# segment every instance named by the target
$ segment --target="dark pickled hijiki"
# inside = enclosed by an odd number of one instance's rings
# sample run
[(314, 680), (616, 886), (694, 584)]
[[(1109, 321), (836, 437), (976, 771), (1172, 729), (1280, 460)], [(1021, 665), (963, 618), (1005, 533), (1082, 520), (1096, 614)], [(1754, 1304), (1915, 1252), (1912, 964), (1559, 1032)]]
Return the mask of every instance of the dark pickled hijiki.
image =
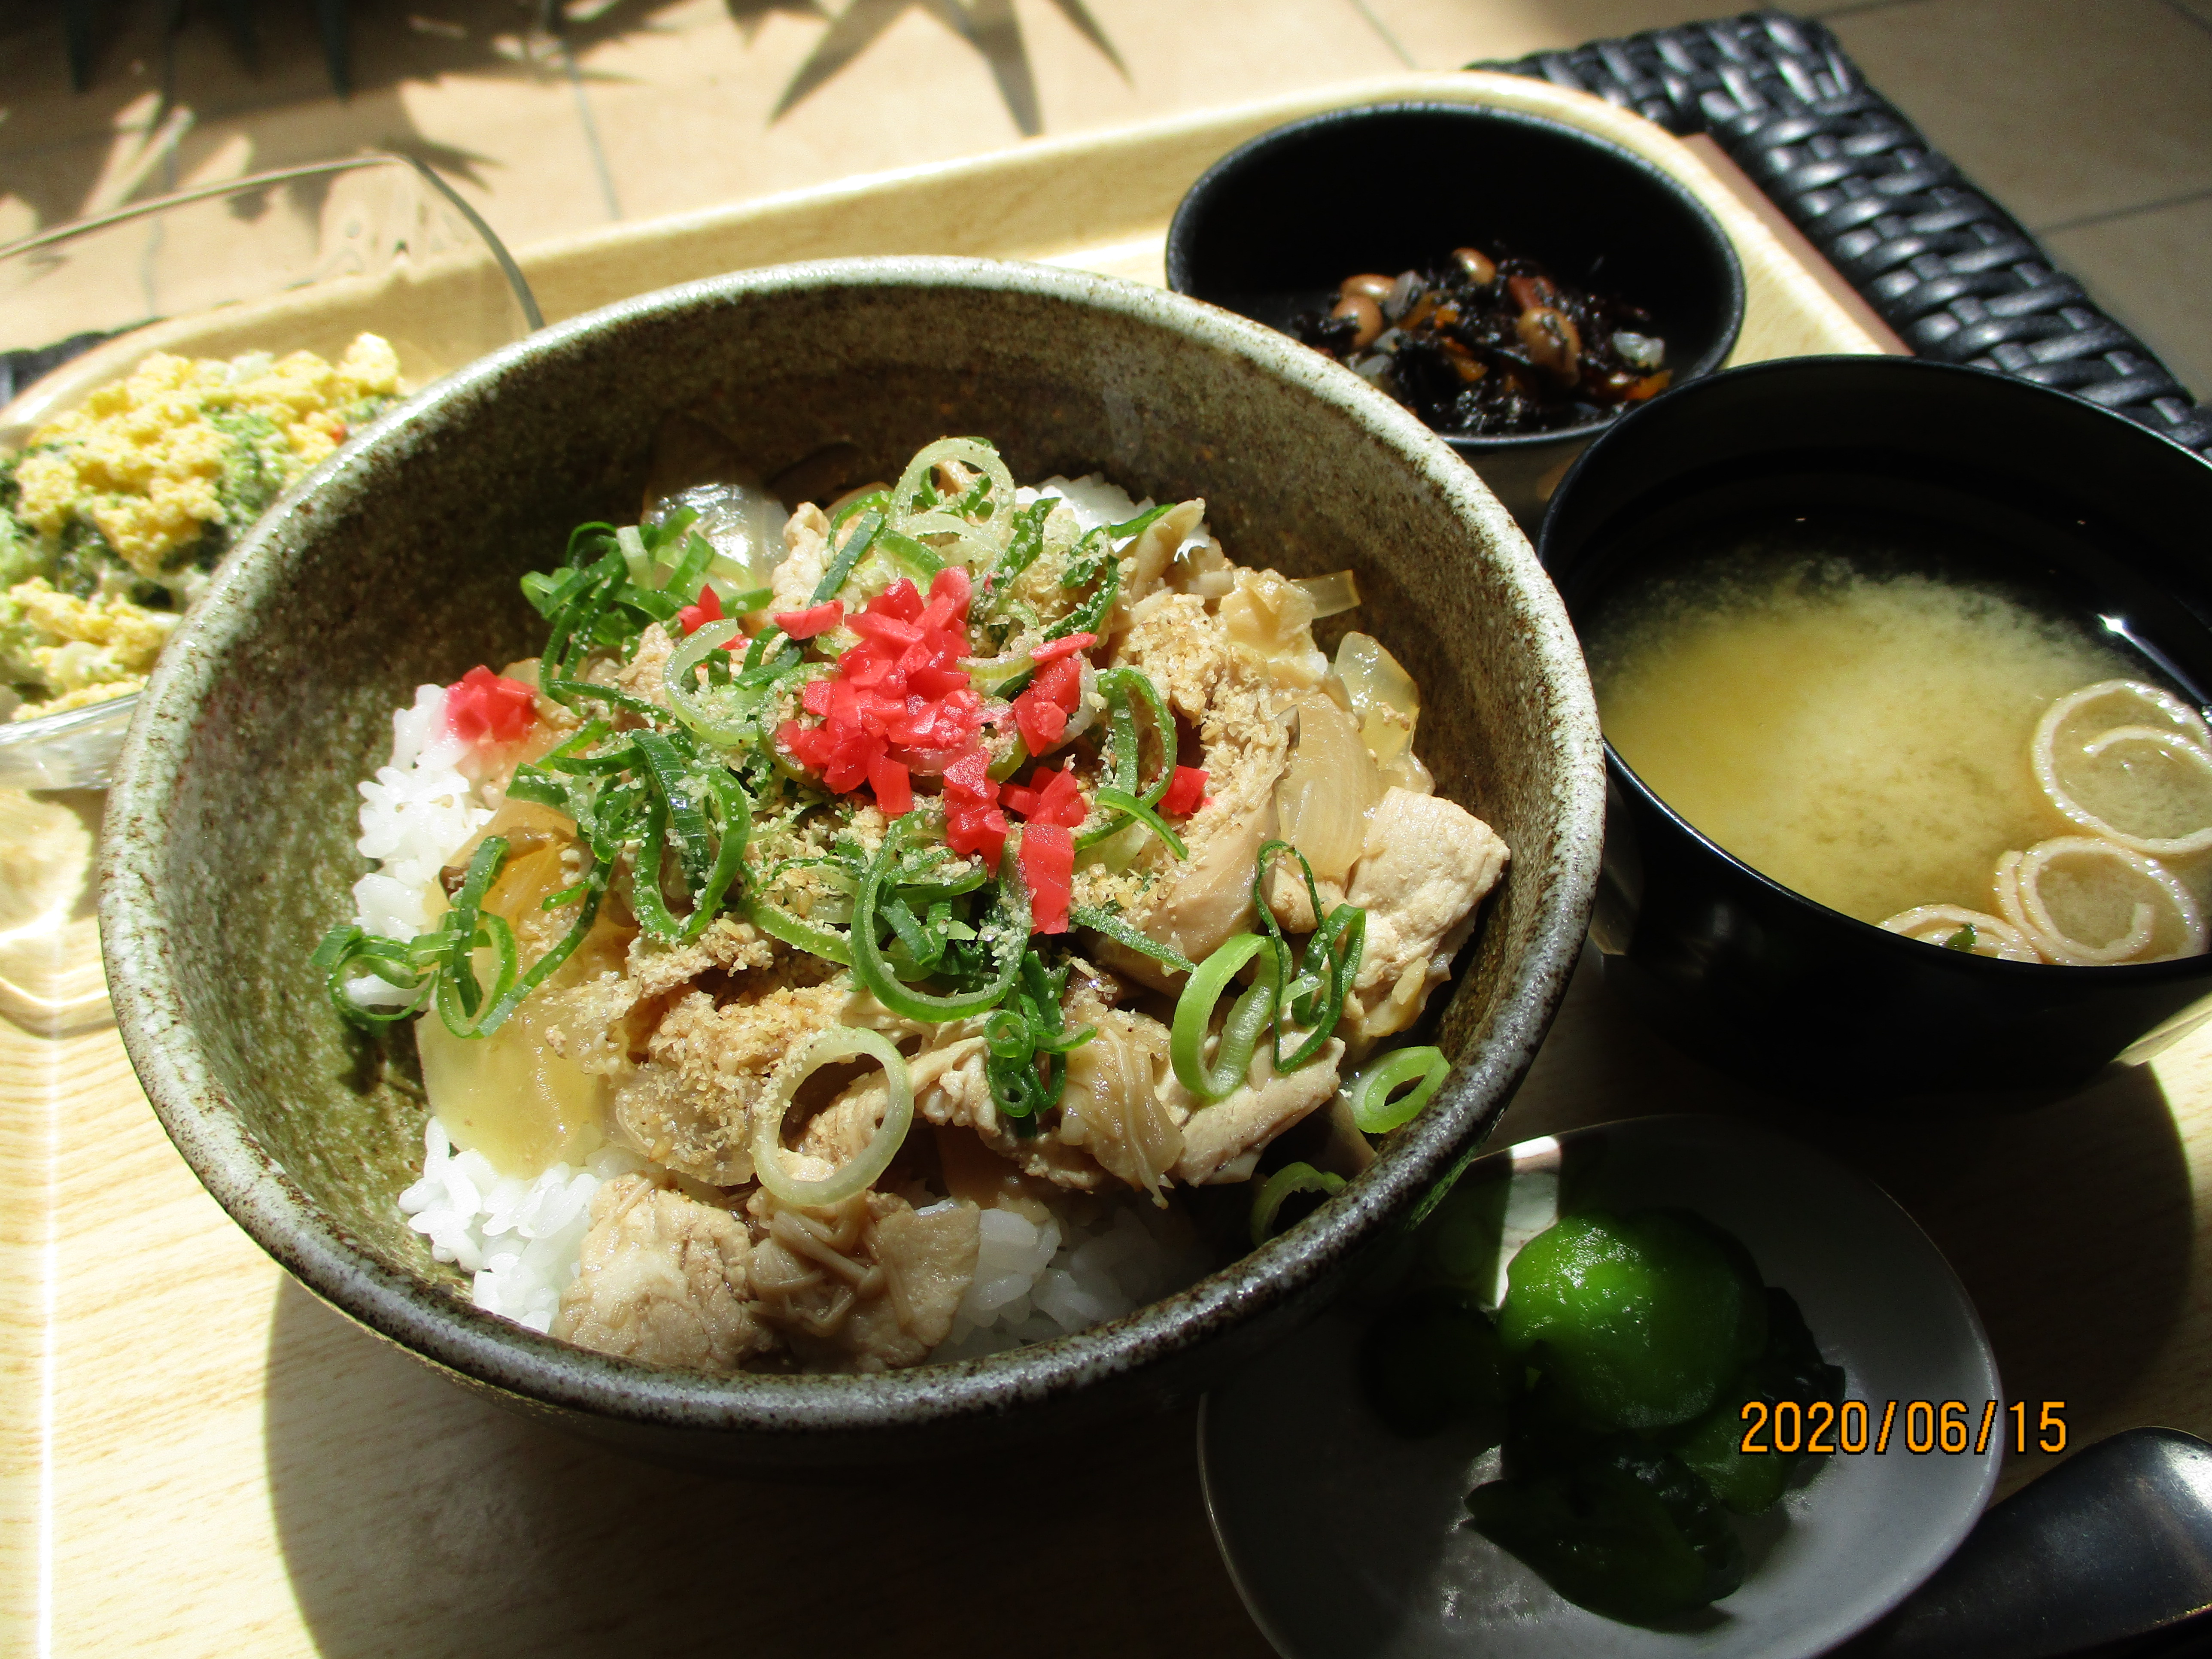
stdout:
[(1430, 266), (1389, 276), (1366, 272), (1346, 277), (1330, 309), (1295, 316), (1291, 330), (1302, 342), (1330, 356), (1415, 411), (1431, 428), (1449, 436), (1496, 435), (1560, 429), (1604, 420), (1668, 387), (1664, 341), (1650, 332), (1650, 313), (1625, 301), (1565, 285), (1533, 260), (1514, 256), (1495, 260), (1475, 248), (1461, 247)]

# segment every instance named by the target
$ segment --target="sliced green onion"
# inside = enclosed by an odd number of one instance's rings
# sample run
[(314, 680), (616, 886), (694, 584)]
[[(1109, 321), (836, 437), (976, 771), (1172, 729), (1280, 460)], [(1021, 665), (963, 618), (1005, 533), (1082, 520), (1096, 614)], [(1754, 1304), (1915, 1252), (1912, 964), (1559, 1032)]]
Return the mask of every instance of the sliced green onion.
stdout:
[[(1274, 839), (1263, 844), (1256, 856), (1251, 899), (1267, 935), (1278, 975), (1285, 975), (1292, 960), (1290, 947), (1263, 892), (1270, 860), (1285, 852), (1297, 859), (1305, 882), (1310, 906), (1320, 924), (1308, 939), (1298, 976), (1285, 988), (1272, 1036), (1272, 1054), (1278, 1073), (1297, 1070), (1314, 1060), (1322, 1050), (1340, 1018), (1346, 998), (1356, 980), (1364, 948), (1365, 911), (1346, 902), (1323, 913), (1316, 878), (1304, 854), (1290, 842)], [(1292, 1054), (1285, 1058), (1281, 1052), (1281, 1007), (1310, 1029), (1308, 1036)]]
[[(330, 929), (310, 957), (311, 965), (325, 975), (325, 993), (334, 1010), (347, 1022), (365, 1026), (389, 1024), (419, 1012), (434, 989), (434, 981), (419, 970), (407, 945), (396, 939), (369, 934), (355, 923), (340, 923)], [(405, 1004), (386, 1007), (360, 1005), (347, 993), (346, 980), (363, 969), (401, 990), (415, 993)]]
[[(907, 1135), (913, 1119), (913, 1091), (906, 1060), (887, 1038), (866, 1028), (839, 1026), (822, 1033), (797, 1061), (782, 1071), (767, 1110), (756, 1112), (751, 1149), (756, 1174), (762, 1186), (784, 1203), (800, 1207), (833, 1206), (866, 1189), (891, 1164)], [(819, 1067), (858, 1057), (872, 1057), (883, 1066), (887, 1096), (883, 1115), (866, 1148), (829, 1176), (817, 1181), (791, 1174), (781, 1138), (783, 1119), (803, 1083)]]
[(649, 719), (659, 718), (669, 712), (648, 699), (616, 689), (576, 680), (546, 681), (539, 688), (549, 696), (566, 704), (579, 697), (597, 700)]
[[(891, 491), (890, 508), (894, 527), (906, 536), (919, 539), (937, 534), (954, 537), (964, 562), (979, 568), (994, 564), (1011, 538), (1015, 510), (1015, 486), (1011, 473), (994, 446), (978, 438), (950, 438), (928, 444), (912, 459)], [(931, 489), (931, 505), (918, 511), (913, 506), (933, 468), (948, 459), (982, 472), (992, 486), (983, 503), (988, 513), (980, 524), (971, 522), (958, 512), (937, 507), (934, 489)]]
[(1216, 1004), (1232, 979), (1267, 943), (1258, 934), (1233, 935), (1194, 969), (1179, 996), (1172, 1021), (1170, 1054), (1175, 1075), (1193, 1095), (1209, 1103), (1223, 1099), (1244, 1082), (1259, 1035), (1273, 1009), (1276, 984), (1267, 975), (1240, 997), (1224, 1024), (1214, 1064), (1209, 1068), (1203, 1060), (1203, 1047), (1210, 1030)]
[[(439, 1010), (458, 1037), (471, 1035), (463, 1024), (477, 1014), (485, 998), (476, 980), (471, 957), (480, 944), (490, 941), (480, 938), (479, 918), (481, 903), (505, 861), (509, 844), (501, 836), (488, 836), (477, 848), (447, 910), (441, 915), (436, 933), (439, 961), (443, 972), (438, 994)], [(513, 969), (511, 935), (497, 989), (503, 990)], [(457, 1006), (458, 1015), (447, 1012), (448, 1006)]]
[(732, 698), (726, 690), (710, 694), (712, 702), (697, 690), (694, 670), (712, 653), (738, 637), (743, 628), (737, 618), (702, 623), (670, 655), (663, 673), (672, 709), (684, 724), (710, 742), (724, 747), (735, 747), (750, 739), (757, 728), (757, 705), (738, 705), (744, 712), (733, 714), (729, 711)]
[(854, 566), (867, 551), (885, 523), (883, 514), (872, 510), (859, 518), (852, 532), (833, 555), (809, 602), (811, 605), (821, 605), (836, 597), (848, 579)]
[(850, 967), (853, 960), (845, 935), (793, 915), (790, 911), (755, 894), (749, 902), (745, 914), (748, 920), (763, 933), (841, 966)]
[(703, 537), (693, 533), (686, 538), (681, 556), (660, 586), (666, 592), (689, 604), (696, 601), (708, 568), (714, 556), (714, 548)]
[(1346, 1183), (1342, 1176), (1317, 1170), (1306, 1163), (1292, 1163), (1273, 1172), (1258, 1189), (1250, 1216), (1250, 1237), (1255, 1249), (1273, 1235), (1276, 1218), (1283, 1204), (1293, 1195), (1311, 1193), (1330, 1197), (1342, 1191)]
[(667, 827), (667, 811), (662, 801), (657, 796), (647, 801), (631, 889), (631, 903), (643, 928), (660, 940), (674, 942), (682, 937), (684, 925), (667, 908), (661, 890), (661, 866)]
[(944, 995), (918, 992), (896, 977), (876, 938), (881, 896), (894, 872), (904, 830), (904, 820), (895, 821), (855, 895), (849, 941), (855, 976), (885, 1007), (908, 1018), (935, 1024), (981, 1013), (1000, 1003), (1016, 981), (1030, 932), (1030, 902), (1011, 847), (1002, 858), (999, 885), (998, 921), (982, 931), (999, 933), (999, 964), (990, 981), (978, 989)]
[(1119, 915), (1101, 908), (1084, 905), (1071, 905), (1069, 914), (1072, 923), (1096, 933), (1163, 964), (1175, 973), (1192, 973), (1196, 965), (1177, 951), (1142, 933)]
[(594, 923), (609, 871), (605, 865), (597, 865), (586, 873), (586, 890), (583, 908), (568, 932), (550, 949), (495, 1002), (471, 1035), (487, 1036), (501, 1025), (519, 1006), (565, 963), (588, 934)]
[[(497, 915), (479, 915), (459, 967), (447, 963), (447, 971), (439, 976), (433, 1003), (447, 1030), (458, 1038), (472, 1038), (488, 1036), (505, 1017), (491, 1018), (500, 1001), (516, 981), (518, 963), (517, 947), (511, 927)], [(489, 992), (478, 987), (471, 957), (475, 948), (486, 945), (493, 950), (497, 968)]]
[(988, 872), (979, 866), (967, 864), (963, 860), (957, 872), (939, 879), (925, 873), (902, 872), (892, 883), (899, 895), (925, 903), (961, 896), (980, 888), (990, 878)]
[(855, 495), (839, 507), (829, 522), (832, 537), (849, 520), (863, 511), (872, 511), (888, 515), (890, 509), (890, 495), (886, 490), (878, 488)]
[[(1124, 667), (1108, 670), (1098, 675), (1098, 690), (1118, 714), (1126, 715), (1127, 758), (1124, 755), (1125, 721), (1118, 719), (1109, 726), (1115, 738), (1115, 787), (1140, 797), (1147, 805), (1156, 805), (1172, 781), (1177, 746), (1176, 730), (1172, 713), (1155, 683), (1139, 669)], [(1148, 784), (1139, 786), (1140, 758), (1133, 718), (1135, 704), (1132, 696), (1141, 700), (1152, 720), (1163, 758), (1159, 774)]]
[[(1099, 806), (1145, 823), (1160, 838), (1179, 860), (1188, 857), (1188, 849), (1177, 834), (1152, 805), (1135, 796), (1113, 787), (1098, 788), (1094, 798)], [(1116, 832), (1123, 826), (1117, 821), (1110, 830), (1086, 835), (1079, 844), (1086, 846)]]
[(1144, 511), (1128, 521), (1108, 526), (1106, 532), (1109, 537), (1116, 542), (1130, 540), (1180, 504), (1171, 499)]
[(725, 897), (741, 868), (751, 822), (750, 798), (727, 773), (716, 769), (706, 775), (709, 793), (720, 812), (720, 839), (715, 857), (702, 886), (695, 896), (695, 910), (683, 933), (686, 942), (700, 936), (720, 910)]
[(695, 892), (703, 884), (711, 860), (700, 782), (688, 769), (668, 737), (654, 732), (641, 731), (632, 733), (632, 741), (644, 757), (652, 783), (667, 806), (669, 824), (676, 837), (688, 890)]
[(630, 580), (641, 588), (650, 586), (653, 570), (652, 558), (644, 545), (640, 526), (632, 525), (619, 527), (615, 533)]
[(915, 577), (925, 589), (934, 576), (945, 568), (945, 561), (938, 553), (922, 543), (898, 531), (885, 527), (876, 537), (876, 546)]
[[(1449, 1073), (1449, 1063), (1438, 1048), (1421, 1046), (1396, 1048), (1370, 1061), (1343, 1088), (1355, 1126), (1364, 1133), (1377, 1134), (1395, 1129), (1410, 1120), (1431, 1100)], [(1412, 1082), (1417, 1085), (1395, 1100), (1390, 1098), (1393, 1091)]]
[[(1077, 633), (1103, 633), (1103, 622), (1119, 597), (1121, 580), (1120, 561), (1109, 554), (1100, 562), (1101, 580), (1091, 597), (1045, 630), (1047, 642)], [(1087, 577), (1078, 574), (1085, 567), (1080, 561), (1070, 567), (1069, 574), (1063, 578), (1063, 586), (1078, 586)]]
[(997, 608), (1020, 574), (1032, 564), (1042, 551), (1044, 526), (1057, 498), (1042, 497), (1015, 514), (1006, 549), (983, 580), (981, 586), (986, 613)]
[(573, 775), (622, 773), (639, 763), (641, 757), (635, 744), (625, 740), (611, 750), (591, 755), (566, 755), (549, 756), (543, 763), (549, 769)]

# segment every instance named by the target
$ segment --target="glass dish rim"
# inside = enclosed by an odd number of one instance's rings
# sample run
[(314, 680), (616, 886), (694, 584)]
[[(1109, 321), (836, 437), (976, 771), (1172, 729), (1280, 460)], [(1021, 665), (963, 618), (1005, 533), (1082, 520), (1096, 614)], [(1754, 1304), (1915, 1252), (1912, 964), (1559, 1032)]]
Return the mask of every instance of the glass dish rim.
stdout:
[(376, 151), (335, 161), (298, 165), (198, 186), (68, 222), (0, 246), (0, 260), (132, 220), (204, 200), (315, 177), (330, 176), (370, 166), (397, 164), (409, 167), (439, 196), (463, 216), (497, 263), (532, 331), (544, 327), (544, 320), (528, 283), (507, 247), (481, 215), (430, 167), (416, 157), (396, 152)]

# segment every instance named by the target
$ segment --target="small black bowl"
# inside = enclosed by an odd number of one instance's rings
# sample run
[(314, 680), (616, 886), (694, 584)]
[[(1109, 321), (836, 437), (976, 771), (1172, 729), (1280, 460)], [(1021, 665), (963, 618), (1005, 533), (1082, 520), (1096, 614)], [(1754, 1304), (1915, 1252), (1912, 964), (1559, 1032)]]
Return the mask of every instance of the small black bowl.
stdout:
[[(2076, 617), (2120, 623), (2112, 635), (2201, 706), (2212, 683), (2212, 568), (2204, 559), (2203, 526), (2212, 520), (2212, 465), (2168, 440), (2070, 395), (1990, 373), (1905, 358), (1838, 356), (1772, 361), (1717, 375), (1627, 416), (1583, 454), (1564, 481), (1540, 538), (1540, 556), (1579, 623), (1616, 582), (1690, 535), (1734, 518), (1810, 508), (1876, 514), (1999, 552), (2004, 575)], [(1930, 947), (1847, 916), (1784, 888), (1708, 841), (1659, 799), (1607, 743), (1607, 837), (1593, 930), (1612, 983), (1672, 1039), (1763, 1086), (1850, 1108), (2010, 1109), (2061, 1097), (2089, 1084), (2114, 1062), (2137, 1063), (2212, 1016), (2212, 955), (2141, 965), (2082, 969), (2013, 963)]]
[[(1462, 244), (1534, 258), (1562, 282), (1618, 295), (1651, 312), (1676, 386), (1718, 368), (1734, 345), (1742, 320), (1745, 286), (1734, 249), (1718, 222), (1681, 183), (1632, 151), (1557, 121), (1480, 106), (1440, 102), (1381, 104), (1332, 111), (1279, 127), (1246, 143), (1212, 166), (1183, 198), (1168, 233), (1166, 270), (1170, 288), (1286, 331), (1294, 314), (1333, 305), (1341, 280), (1362, 270), (1390, 274), (1432, 262)], [(1534, 526), (1567, 465), (1609, 421), (1555, 430), (1502, 436), (1445, 437), (1526, 528)]]

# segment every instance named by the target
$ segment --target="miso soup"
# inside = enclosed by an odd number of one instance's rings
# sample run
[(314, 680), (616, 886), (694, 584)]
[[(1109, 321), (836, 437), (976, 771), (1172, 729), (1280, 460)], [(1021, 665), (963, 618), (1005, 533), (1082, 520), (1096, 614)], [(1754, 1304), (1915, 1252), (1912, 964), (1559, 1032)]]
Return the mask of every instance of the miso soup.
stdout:
[(1837, 520), (1793, 520), (1721, 536), (1611, 592), (1583, 628), (1605, 733), (1627, 763), (1674, 811), (1729, 852), (1792, 890), (1869, 923), (1931, 903), (1990, 908), (1992, 866), (1999, 853), (2075, 832), (2038, 788), (2027, 757), (2037, 720), (2056, 697), (2093, 681), (2158, 678), (2140, 656), (2010, 584), (1967, 574), (1905, 533)]

